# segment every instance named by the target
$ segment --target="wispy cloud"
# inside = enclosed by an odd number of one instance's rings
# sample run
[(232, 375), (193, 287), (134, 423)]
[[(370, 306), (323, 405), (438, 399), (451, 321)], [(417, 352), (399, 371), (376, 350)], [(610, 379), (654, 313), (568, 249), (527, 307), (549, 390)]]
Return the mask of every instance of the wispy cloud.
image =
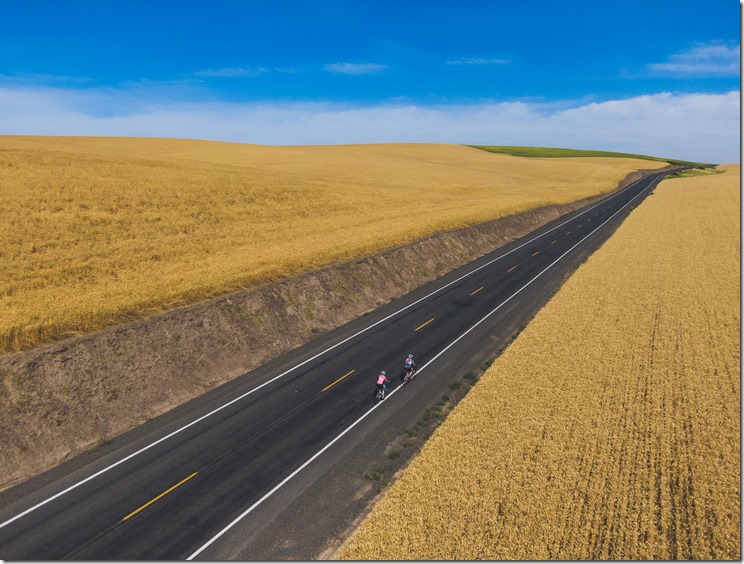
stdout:
[(255, 77), (267, 72), (267, 69), (263, 67), (255, 68), (245, 68), (227, 67), (229, 68), (206, 69), (193, 73), (193, 76), (203, 78), (211, 78), (215, 77), (220, 78), (232, 78)]
[(276, 145), (369, 143), (382, 142), (433, 142), (467, 144), (531, 145), (611, 150), (717, 163), (739, 162), (739, 91), (722, 94), (677, 94), (665, 93), (601, 102), (578, 102), (562, 104), (520, 101), (427, 106), (413, 103), (389, 103), (365, 106), (335, 103), (228, 103), (215, 100), (206, 102), (201, 90), (191, 99), (162, 99), (157, 89), (133, 91), (40, 87), (0, 83), (0, 133), (26, 135), (84, 135), (194, 138)]
[(650, 64), (646, 68), (654, 74), (673, 75), (684, 77), (721, 76), (738, 76), (740, 68), (740, 48), (738, 44), (734, 44), (722, 42), (713, 42), (705, 44), (699, 44), (687, 50), (671, 55), (666, 62)]
[(72, 76), (56, 75), (40, 73), (18, 73), (7, 75), (0, 74), (0, 82), (5, 83), (13, 83), (27, 85), (31, 84), (36, 85), (56, 85), (79, 86), (93, 83), (92, 79), (86, 77)]
[(328, 72), (351, 75), (365, 75), (378, 73), (387, 69), (389, 65), (373, 63), (334, 63), (324, 65), (324, 69)]
[(502, 65), (511, 62), (510, 60), (502, 58), (467, 57), (462, 57), (460, 58), (447, 60), (446, 63), (450, 65), (461, 66), (498, 65)]

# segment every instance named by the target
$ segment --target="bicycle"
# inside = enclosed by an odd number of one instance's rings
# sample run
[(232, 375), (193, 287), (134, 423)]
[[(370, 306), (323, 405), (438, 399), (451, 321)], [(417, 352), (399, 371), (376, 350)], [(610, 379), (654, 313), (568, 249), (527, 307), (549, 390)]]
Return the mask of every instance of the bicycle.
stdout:
[[(387, 385), (383, 383), (382, 388), (377, 387), (376, 389), (375, 396), (375, 401), (378, 403), (383, 400), (386, 395), (387, 389)], [(383, 388), (385, 392), (385, 396), (383, 396)]]
[(406, 386), (407, 384), (415, 379), (416, 370), (412, 366), (404, 369), (403, 375), (401, 377), (402, 382), (401, 386)]

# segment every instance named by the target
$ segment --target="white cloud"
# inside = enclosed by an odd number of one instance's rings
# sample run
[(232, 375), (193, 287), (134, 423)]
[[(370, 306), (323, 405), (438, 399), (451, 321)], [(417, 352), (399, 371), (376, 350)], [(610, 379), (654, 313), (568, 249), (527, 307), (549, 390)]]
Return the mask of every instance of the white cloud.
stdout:
[(448, 60), (447, 59), (446, 64), (458, 66), (465, 65), (471, 66), (486, 65), (497, 65), (506, 64), (510, 62), (508, 59), (494, 58), (470, 57), (463, 57), (458, 59)]
[(197, 138), (274, 145), (331, 144), (391, 142), (434, 142), (463, 144), (530, 145), (609, 150), (716, 163), (739, 162), (739, 91), (722, 94), (678, 94), (664, 93), (604, 102), (564, 104), (533, 102), (502, 102), (450, 105), (383, 104), (364, 106), (334, 103), (253, 103), (197, 102), (158, 98), (158, 91), (91, 90), (44, 87), (21, 87), (11, 84), (0, 87), (0, 134), (133, 136)]
[(10, 75), (4, 75), (0, 74), (0, 82), (23, 85), (55, 85), (60, 86), (64, 85), (71, 86), (79, 86), (92, 83), (92, 79), (86, 77), (57, 75), (38, 73), (17, 73)]
[(267, 69), (262, 67), (256, 69), (246, 68), (240, 68), (228, 67), (230, 68), (206, 69), (193, 73), (193, 76), (209, 78), (214, 77), (240, 78), (245, 77), (254, 77), (267, 72)]
[(706, 44), (700, 44), (683, 52), (671, 55), (667, 62), (651, 64), (646, 67), (656, 74), (673, 75), (686, 77), (699, 76), (738, 76), (740, 68), (740, 46), (722, 42), (713, 42)]
[(388, 65), (372, 63), (334, 63), (324, 65), (325, 70), (329, 72), (352, 75), (364, 75), (378, 73), (388, 68)]

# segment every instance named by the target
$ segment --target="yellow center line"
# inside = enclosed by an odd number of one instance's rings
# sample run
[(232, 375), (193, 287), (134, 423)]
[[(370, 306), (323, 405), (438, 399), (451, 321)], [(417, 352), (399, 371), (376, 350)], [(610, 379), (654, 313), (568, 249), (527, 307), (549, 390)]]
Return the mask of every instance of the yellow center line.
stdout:
[(321, 390), (321, 392), (324, 392), (345, 378), (355, 372), (355, 369), (349, 372)]
[(433, 321), (434, 321), (435, 318), (431, 318), (430, 320), (416, 328), (415, 331), (417, 331), (424, 327)]
[(127, 520), (143, 510), (166, 495), (180, 486), (187, 481), (191, 479), (199, 473), (194, 471), (194, 473), (151, 500), (139, 508), (122, 519), (122, 522)]
[(470, 294), (470, 296), (473, 296), (474, 295), (483, 289), (485, 287), (481, 287), (479, 288)]
[(531, 255), (533, 256), (533, 257), (538, 255), (539, 253), (539, 251), (537, 251)]
[(567, 234), (570, 234), (571, 232), (572, 231), (567, 231)]
[(555, 244), (557, 241), (558, 240), (553, 240), (551, 243), (551, 245)]
[(515, 266), (511, 267), (511, 268), (506, 271), (509, 272), (510, 272), (516, 269), (516, 266)]

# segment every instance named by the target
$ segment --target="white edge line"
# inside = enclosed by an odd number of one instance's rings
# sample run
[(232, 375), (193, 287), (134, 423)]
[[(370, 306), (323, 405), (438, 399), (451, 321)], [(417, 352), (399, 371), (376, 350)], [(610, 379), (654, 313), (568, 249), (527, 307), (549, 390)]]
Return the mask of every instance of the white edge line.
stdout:
[[(384, 402), (379, 402), (338, 435), (314, 455), (273, 488), (225, 527), (218, 533), (188, 557), (187, 560), (192, 560), (227, 532), (295, 476), (305, 468), (368, 416)], [(536, 280), (557, 263), (629, 205), (644, 192), (641, 191), (602, 223), (579, 241), (529, 281), (452, 342), (418, 370), (417, 375), (454, 345)], [(398, 386), (388, 394), (388, 398), (403, 387)]]
[[(288, 476), (262, 497), (224, 528), (216, 535), (187, 558), (186, 560), (192, 560), (217, 540), (278, 490), (300, 472), (340, 439), (381, 405), (384, 402), (379, 402), (343, 431), (319, 451)], [(401, 388), (399, 387), (386, 394), (388, 398)]]
[(146, 451), (248, 396), (298, 368), (308, 363), (378, 325), (449, 287), (454, 284), (516, 251), (521, 248), (572, 221), (611, 199), (619, 196), (649, 177), (644, 177), (635, 182), (622, 191), (607, 199), (602, 200), (589, 208), (545, 232), (529, 240), (484, 264), (402, 308), (310, 358), (296, 365), (273, 378), (172, 432), (84, 479), (74, 484), (0, 524), (1, 529), (45, 505)]

